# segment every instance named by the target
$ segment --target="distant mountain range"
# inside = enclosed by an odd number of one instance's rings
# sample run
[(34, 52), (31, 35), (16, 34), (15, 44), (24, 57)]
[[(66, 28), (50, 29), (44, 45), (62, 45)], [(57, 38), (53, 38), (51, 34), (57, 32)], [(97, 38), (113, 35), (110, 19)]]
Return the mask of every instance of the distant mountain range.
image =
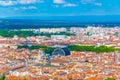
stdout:
[(16, 17), (12, 17), (2, 18), (5, 19), (21, 19), (34, 20), (43, 20), (48, 21), (46, 20), (51, 21), (64, 21), (62, 22), (66, 21), (79, 22), (120, 22), (120, 15), (106, 15), (98, 16), (92, 15), (94, 16), (28, 16)]
[(100, 27), (98, 26), (105, 27), (120, 27), (120, 16), (51, 16), (47, 17), (33, 16), (26, 16), (24, 17), (9, 17), (1, 19), (0, 20), (0, 29), (28, 29), (32, 28), (30, 29), (37, 28), (51, 28), (55, 27), (53, 28), (64, 27), (68, 28), (73, 27), (85, 27), (89, 26)]

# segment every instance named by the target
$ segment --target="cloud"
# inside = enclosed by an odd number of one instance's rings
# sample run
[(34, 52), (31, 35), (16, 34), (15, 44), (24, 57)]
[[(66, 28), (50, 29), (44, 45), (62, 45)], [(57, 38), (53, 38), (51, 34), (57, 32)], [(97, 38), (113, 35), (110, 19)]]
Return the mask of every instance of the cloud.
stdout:
[(84, 4), (92, 3), (96, 0), (81, 0), (81, 3)]
[(79, 5), (71, 3), (67, 3), (63, 5), (65, 6), (63, 7), (74, 7)]
[(29, 4), (34, 3), (45, 2), (42, 0), (16, 0), (19, 2), (17, 3), (24, 4)]
[(27, 4), (40, 3), (45, 2), (42, 0), (0, 0), (0, 6), (10, 6), (20, 4)]
[(81, 0), (81, 3), (84, 4), (92, 4), (98, 6), (102, 6), (102, 3), (98, 2), (95, 0)]
[[(69, 1), (66, 2), (66, 0), (53, 0), (53, 3), (55, 3), (54, 7), (58, 8), (59, 7), (74, 7), (79, 5), (73, 3), (69, 3)], [(59, 4), (60, 4), (60, 5), (59, 6)]]
[(24, 4), (36, 3), (36, 0), (18, 0), (19, 3)]
[(24, 9), (37, 9), (37, 7), (33, 6), (29, 6), (27, 7), (22, 8)]
[(64, 4), (66, 2), (63, 0), (53, 0), (53, 3), (58, 4)]
[(38, 8), (34, 6), (30, 6), (27, 8), (32, 9), (36, 9)]
[(3, 0), (5, 1), (1, 0), (0, 3), (1, 6), (10, 6), (16, 4), (16, 1), (8, 0)]
[(23, 7), (14, 8), (14, 10), (21, 10), (19, 9), (23, 10), (28, 10), (29, 9), (34, 10), (38, 8), (34, 6), (21, 6)]
[(102, 6), (102, 3), (93, 3), (97, 6)]

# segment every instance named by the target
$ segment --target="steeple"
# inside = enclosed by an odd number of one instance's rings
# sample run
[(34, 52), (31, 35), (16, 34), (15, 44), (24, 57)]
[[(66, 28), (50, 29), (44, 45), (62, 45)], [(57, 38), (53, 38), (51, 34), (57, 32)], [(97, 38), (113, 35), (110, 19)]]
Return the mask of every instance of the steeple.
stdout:
[(114, 52), (114, 62), (117, 62), (118, 61), (118, 57), (116, 52)]
[(85, 62), (88, 63), (89, 61), (87, 56)]

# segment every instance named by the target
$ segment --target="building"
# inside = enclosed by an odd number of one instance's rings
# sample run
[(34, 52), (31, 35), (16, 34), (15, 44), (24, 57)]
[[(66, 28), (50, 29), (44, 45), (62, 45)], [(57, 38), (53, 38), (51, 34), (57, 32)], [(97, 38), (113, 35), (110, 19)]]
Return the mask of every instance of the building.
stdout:
[(65, 28), (40, 28), (39, 31), (45, 33), (57, 33), (62, 32), (66, 32), (68, 30)]
[(66, 35), (51, 35), (51, 39), (54, 40), (63, 40), (67, 38)]

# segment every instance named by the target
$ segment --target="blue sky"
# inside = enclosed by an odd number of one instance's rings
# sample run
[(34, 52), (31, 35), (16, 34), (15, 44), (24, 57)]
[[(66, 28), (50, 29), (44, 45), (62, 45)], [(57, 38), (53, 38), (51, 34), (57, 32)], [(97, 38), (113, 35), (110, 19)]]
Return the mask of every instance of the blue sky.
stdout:
[(120, 15), (120, 0), (0, 0), (0, 18), (18, 16), (81, 16), (86, 15), (84, 16), (89, 15)]

